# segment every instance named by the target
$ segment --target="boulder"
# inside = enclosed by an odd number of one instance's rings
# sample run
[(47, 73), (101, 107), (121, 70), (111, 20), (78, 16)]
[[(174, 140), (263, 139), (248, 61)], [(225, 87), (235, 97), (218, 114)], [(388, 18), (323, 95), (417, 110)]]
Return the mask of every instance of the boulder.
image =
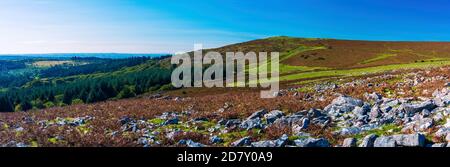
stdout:
[(392, 136), (384, 136), (376, 138), (375, 142), (374, 143), (374, 147), (395, 147), (397, 146), (396, 142)]
[(187, 147), (204, 147), (206, 146), (200, 143), (196, 142), (195, 142), (191, 140), (187, 140), (186, 143)]
[(431, 111), (437, 107), (437, 106), (433, 101), (429, 100), (427, 101), (425, 101), (419, 104), (403, 104), (400, 106), (400, 110), (408, 114), (409, 115), (414, 115), (414, 114), (423, 110), (426, 109), (430, 111)]
[(258, 129), (262, 129), (263, 127), (262, 120), (260, 118), (256, 118), (254, 119), (248, 119), (242, 122), (239, 126), (239, 128), (245, 129), (248, 130), (256, 128)]
[(210, 138), (210, 142), (213, 144), (223, 143), (223, 139), (217, 136), (213, 136)]
[(357, 143), (357, 140), (354, 138), (346, 138), (343, 142), (342, 147), (356, 147)]
[(325, 108), (324, 110), (328, 113), (332, 114), (337, 113), (344, 113), (349, 112), (354, 110), (356, 106), (357, 106), (361, 107), (364, 104), (362, 100), (357, 99), (347, 96), (340, 96), (338, 97), (332, 101), (332, 103), (326, 107)]
[(424, 147), (425, 145), (425, 136), (421, 134), (417, 133), (415, 134), (402, 134), (390, 136), (383, 136), (376, 139), (374, 145), (376, 147)]
[(269, 124), (271, 124), (277, 120), (275, 119), (281, 118), (283, 116), (283, 112), (278, 110), (276, 110), (269, 112), (270, 113), (264, 115), (264, 119), (265, 117), (267, 122)]
[(326, 139), (322, 138), (318, 139), (312, 138), (301, 138), (303, 139), (298, 139), (294, 140), (295, 145), (299, 147), (330, 147), (330, 143)]
[(264, 110), (260, 110), (255, 112), (248, 117), (247, 120), (259, 118), (262, 118), (267, 112), (267, 110), (263, 109)]
[(365, 136), (360, 145), (358, 146), (361, 147), (374, 147), (374, 143), (378, 136), (374, 134), (370, 134), (370, 135)]
[(246, 137), (242, 138), (232, 143), (231, 144), (232, 147), (238, 147), (247, 146), (251, 144), (251, 140), (250, 137)]

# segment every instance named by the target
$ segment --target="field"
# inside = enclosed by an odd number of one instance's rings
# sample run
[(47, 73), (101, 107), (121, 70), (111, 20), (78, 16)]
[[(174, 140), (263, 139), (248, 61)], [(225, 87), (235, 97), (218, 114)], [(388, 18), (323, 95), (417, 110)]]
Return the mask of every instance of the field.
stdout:
[(49, 67), (59, 65), (73, 65), (76, 63), (73, 61), (37, 61), (32, 64), (32, 65), (38, 67)]

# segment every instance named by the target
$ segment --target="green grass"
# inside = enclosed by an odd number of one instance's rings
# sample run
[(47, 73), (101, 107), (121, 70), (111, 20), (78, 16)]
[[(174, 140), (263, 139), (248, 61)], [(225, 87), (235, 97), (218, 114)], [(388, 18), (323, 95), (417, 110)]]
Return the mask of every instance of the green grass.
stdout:
[(374, 67), (360, 68), (356, 69), (340, 70), (331, 70), (317, 71), (287, 75), (280, 77), (280, 81), (287, 81), (294, 80), (307, 79), (323, 77), (346, 76), (361, 76), (369, 74), (384, 72), (393, 70), (402, 69), (420, 69), (434, 67), (438, 67), (448, 65), (450, 65), (450, 61), (434, 61), (432, 62), (423, 62), (404, 64), (387, 65)]
[(366, 64), (378, 61), (383, 60), (388, 58), (397, 56), (397, 54), (396, 54), (384, 53), (386, 54), (381, 54), (377, 55), (377, 57), (366, 60), (360, 63), (362, 64)]
[(378, 136), (387, 136), (397, 134), (401, 132), (401, 126), (400, 126), (393, 124), (387, 124), (375, 129), (374, 129), (367, 131), (364, 132), (353, 136), (351, 137), (358, 139), (356, 140), (360, 141), (366, 136), (372, 134), (374, 134)]

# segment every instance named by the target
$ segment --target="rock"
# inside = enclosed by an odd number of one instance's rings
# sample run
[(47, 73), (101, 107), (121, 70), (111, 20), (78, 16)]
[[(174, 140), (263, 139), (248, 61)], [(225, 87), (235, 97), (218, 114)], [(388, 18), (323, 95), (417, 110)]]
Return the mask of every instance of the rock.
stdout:
[(246, 146), (251, 144), (251, 140), (250, 137), (246, 137), (242, 138), (232, 143), (231, 144), (232, 147), (239, 147)]
[(251, 143), (251, 146), (254, 147), (283, 147), (287, 144), (288, 140), (288, 137), (285, 133), (283, 136), (276, 140), (272, 140), (260, 141)]
[(304, 118), (302, 122), (301, 130), (302, 129), (303, 130), (308, 128), (310, 123), (309, 119), (308, 118)]
[(357, 143), (357, 140), (354, 138), (346, 138), (343, 142), (342, 146), (345, 147), (356, 147)]
[(191, 140), (187, 140), (186, 143), (187, 146), (190, 147), (204, 147), (206, 146), (200, 143), (196, 142), (195, 142)]
[(264, 117), (265, 117), (268, 124), (273, 124), (271, 123), (275, 122), (275, 120), (282, 117), (283, 116), (283, 112), (278, 110), (276, 110), (269, 112), (270, 113), (264, 115)]
[(257, 118), (261, 118), (268, 112), (264, 109), (262, 110), (258, 110), (260, 111), (255, 112), (247, 118), (247, 120), (256, 119)]
[(269, 140), (265, 141), (260, 141), (251, 143), (251, 146), (254, 147), (276, 147), (276, 142), (272, 140)]
[(361, 133), (361, 129), (357, 127), (349, 127), (347, 128), (343, 128), (339, 131), (337, 131), (337, 133), (343, 136), (352, 135), (358, 134)]
[(287, 144), (289, 140), (289, 136), (287, 134), (283, 134), (280, 138), (275, 141), (276, 142), (276, 146), (279, 147), (283, 147)]
[(442, 137), (446, 137), (449, 133), (450, 135), (450, 128), (443, 127), (443, 128), (438, 129), (438, 131), (436, 131), (435, 136), (440, 138)]
[(178, 124), (178, 120), (179, 122), (178, 118), (171, 118), (173, 119), (169, 119), (164, 122), (163, 125), (169, 125)]
[(374, 143), (378, 136), (374, 134), (370, 134), (370, 135), (365, 136), (363, 140), (359, 146), (360, 147), (374, 147)]
[(443, 119), (444, 121), (444, 115), (441, 113), (440, 112), (436, 113), (433, 117), (433, 121), (438, 122), (442, 121)]
[(312, 138), (300, 138), (302, 139), (298, 139), (294, 140), (295, 145), (299, 147), (330, 147), (330, 143), (326, 139), (322, 138), (318, 139)]
[(210, 142), (213, 144), (223, 143), (223, 139), (217, 136), (213, 136), (210, 138)]
[(342, 105), (347, 104), (355, 106), (361, 106), (363, 105), (363, 101), (358, 99), (353, 98), (348, 96), (339, 96), (339, 97), (333, 100), (332, 103), (334, 105)]
[(393, 135), (394, 140), (395, 140), (397, 145), (401, 146), (412, 147), (421, 147), (425, 146), (425, 136), (419, 133), (415, 133), (417, 134), (399, 135)]
[(371, 109), (370, 105), (369, 104), (365, 104), (361, 107), (358, 106), (352, 111), (356, 116), (361, 117), (367, 115), (367, 113), (369, 113)]
[(134, 120), (127, 116), (123, 116), (125, 117), (121, 117), (119, 120), (119, 121), (121, 124), (122, 125), (128, 124), (128, 123), (133, 121)]
[(395, 147), (397, 146), (396, 142), (392, 136), (384, 136), (376, 138), (375, 142), (374, 143), (374, 147)]
[(412, 131), (417, 132), (421, 132), (426, 130), (432, 127), (434, 123), (433, 119), (431, 118), (424, 118), (411, 122), (407, 123), (402, 130), (404, 132)]
[(364, 94), (365, 98), (370, 100), (377, 101), (381, 100), (382, 98), (383, 97), (379, 94), (375, 92), (374, 92), (370, 94), (367, 94), (369, 93)]
[(447, 143), (434, 143), (436, 144), (432, 144), (431, 147), (446, 147), (447, 145)]
[(400, 106), (401, 110), (402, 110), (409, 115), (414, 115), (414, 114), (423, 110), (426, 109), (430, 111), (436, 108), (437, 106), (433, 101), (429, 100), (424, 102), (423, 102), (419, 104), (403, 104)]
[(296, 124), (302, 124), (303, 118), (303, 116), (301, 115), (294, 115), (296, 114), (292, 115), (286, 116), (280, 118), (276, 120), (275, 120), (274, 124), (286, 125), (287, 126), (292, 126)]
[(263, 127), (262, 122), (260, 118), (257, 118), (253, 119), (248, 119), (242, 122), (239, 126), (240, 128), (248, 130), (256, 128), (258, 129), (262, 129)]
[(363, 101), (358, 99), (355, 99), (351, 97), (345, 96), (339, 96), (339, 97), (333, 100), (331, 104), (326, 107), (325, 108), (324, 110), (328, 113), (330, 114), (343, 113), (349, 112), (354, 110), (356, 106), (360, 106), (359, 107), (363, 106)]
[(19, 127), (13, 130), (17, 131), (15, 132), (20, 132), (24, 131), (24, 128), (23, 127)]
[(408, 134), (406, 135), (402, 134), (390, 136), (383, 136), (376, 139), (374, 145), (376, 147), (424, 147), (425, 145), (425, 136), (421, 134), (417, 133), (415, 134)]
[(232, 119), (225, 121), (226, 123), (225, 122), (225, 127), (229, 127), (228, 128), (241, 124), (241, 120), (237, 119)]
[(312, 118), (314, 118), (319, 117), (323, 115), (321, 111), (313, 108), (314, 109), (310, 109), (307, 114), (307, 117)]
[(379, 106), (375, 105), (377, 106), (374, 106), (371, 110), (369, 115), (371, 120), (378, 118), (382, 116), (381, 109), (380, 111)]

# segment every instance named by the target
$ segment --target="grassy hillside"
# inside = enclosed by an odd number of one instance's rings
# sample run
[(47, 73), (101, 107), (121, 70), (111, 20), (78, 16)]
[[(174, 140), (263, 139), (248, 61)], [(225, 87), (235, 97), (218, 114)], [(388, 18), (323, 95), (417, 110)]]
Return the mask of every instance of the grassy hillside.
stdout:
[(346, 76), (358, 76), (370, 73), (375, 73), (398, 69), (421, 68), (441, 66), (450, 64), (450, 42), (402, 42), (368, 41), (342, 40), (330, 39), (308, 38), (295, 38), (283, 36), (279, 36), (230, 45), (218, 48), (204, 50), (206, 51), (216, 51), (225, 54), (225, 52), (248, 52), (252, 51), (257, 52), (280, 52), (280, 72), (282, 81), (302, 80), (323, 77)]

